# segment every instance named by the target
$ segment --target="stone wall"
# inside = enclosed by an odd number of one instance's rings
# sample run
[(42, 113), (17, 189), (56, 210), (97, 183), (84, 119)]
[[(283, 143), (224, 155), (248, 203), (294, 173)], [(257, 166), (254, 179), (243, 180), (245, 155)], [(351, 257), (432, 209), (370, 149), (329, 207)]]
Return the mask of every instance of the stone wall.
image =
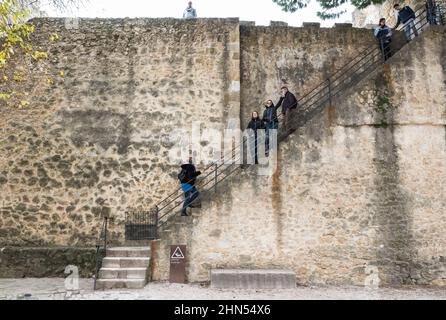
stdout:
[[(399, 3), (402, 5), (409, 5), (412, 9), (416, 10), (422, 8), (424, 8), (426, 1), (422, 0), (412, 0), (404, 1), (392, 0), (388, 0), (380, 4), (374, 4), (370, 5), (365, 8), (360, 10), (356, 9), (352, 14), (353, 25), (356, 27), (361, 28), (372, 26), (376, 26), (378, 23), (380, 18), (386, 18), (387, 24), (392, 27), (396, 24), (396, 14), (394, 8), (393, 9), (394, 4)], [(437, 0), (435, 1), (442, 9), (443, 17), (446, 17), (446, 0)]]
[(296, 271), (298, 284), (343, 284), (364, 285), (376, 280), (377, 274), (381, 285), (419, 284), (446, 285), (446, 218), (446, 81), (446, 28), (437, 27), (425, 33), (389, 60), (389, 64), (379, 68), (335, 102), (331, 111), (320, 113), (279, 147), (278, 169), (272, 177), (259, 176), (255, 168), (242, 170), (229, 180), (210, 201), (205, 201), (200, 212), (183, 225), (174, 224), (157, 245), (154, 279), (168, 279), (168, 244), (188, 244), (188, 281), (208, 281), (210, 268), (287, 268)]
[[(193, 120), (201, 122), (203, 128), (223, 128), (230, 119), (239, 119), (240, 110), (239, 51), (239, 25), (237, 19), (201, 19), (190, 21), (170, 19), (145, 19), (121, 20), (82, 19), (67, 23), (64, 19), (34, 19), (36, 30), (33, 43), (35, 49), (48, 50), (46, 65), (30, 62), (29, 68), (21, 68), (24, 60), (17, 58), (8, 79), (16, 79), (1, 87), (1, 93), (19, 92), (27, 103), (12, 105), (0, 99), (0, 222), (0, 245), (31, 246), (76, 246), (93, 245), (98, 235), (102, 214), (111, 213), (114, 218), (109, 238), (122, 240), (124, 212), (129, 208), (143, 205), (147, 207), (166, 196), (177, 184), (178, 167), (170, 162), (168, 155), (174, 144), (171, 135), (177, 129), (191, 130)], [(21, 73), (17, 79), (13, 73)]]
[(241, 79), (242, 83), (241, 94), (242, 122), (245, 126), (250, 119), (252, 111), (258, 111), (262, 113), (264, 109), (264, 102), (268, 99), (272, 99), (276, 104), (279, 99), (280, 88), (285, 85), (299, 97), (310, 91), (338, 69), (351, 60), (366, 49), (376, 45), (373, 33), (368, 30), (352, 28), (348, 26), (339, 25), (333, 28), (306, 27), (302, 28), (282, 27), (263, 27), (241, 26)]

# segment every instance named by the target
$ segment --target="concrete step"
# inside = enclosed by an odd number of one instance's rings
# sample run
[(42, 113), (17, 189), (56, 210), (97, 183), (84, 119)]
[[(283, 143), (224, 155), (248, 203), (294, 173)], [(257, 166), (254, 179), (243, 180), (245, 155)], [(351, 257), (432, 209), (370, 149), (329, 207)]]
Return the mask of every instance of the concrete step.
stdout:
[(145, 279), (98, 279), (97, 282), (97, 289), (103, 290), (106, 289), (140, 289), (144, 288), (147, 283)]
[(99, 274), (99, 278), (102, 279), (146, 279), (147, 268), (101, 268)]
[(104, 268), (146, 268), (148, 267), (150, 262), (150, 258), (146, 257), (106, 257), (103, 259), (102, 266)]
[(150, 247), (116, 247), (112, 248), (108, 248), (107, 251), (107, 257), (150, 257)]
[(290, 289), (296, 287), (296, 277), (294, 272), (289, 270), (259, 270), (215, 269), (211, 271), (211, 288), (228, 289)]

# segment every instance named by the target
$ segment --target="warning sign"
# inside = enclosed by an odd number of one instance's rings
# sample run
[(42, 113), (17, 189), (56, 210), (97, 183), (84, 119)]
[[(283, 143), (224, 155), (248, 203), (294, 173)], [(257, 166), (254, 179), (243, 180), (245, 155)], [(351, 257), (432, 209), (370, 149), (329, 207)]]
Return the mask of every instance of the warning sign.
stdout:
[(171, 257), (171, 258), (176, 259), (183, 259), (185, 258), (183, 253), (180, 247), (178, 245), (175, 250)]
[(172, 245), (170, 248), (170, 283), (186, 283), (186, 258), (187, 260), (186, 245)]

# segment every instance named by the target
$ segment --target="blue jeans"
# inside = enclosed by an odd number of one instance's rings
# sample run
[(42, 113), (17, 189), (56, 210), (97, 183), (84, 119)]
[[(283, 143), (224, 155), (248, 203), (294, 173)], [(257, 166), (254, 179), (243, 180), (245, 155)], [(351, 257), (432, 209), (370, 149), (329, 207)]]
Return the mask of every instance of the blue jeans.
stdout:
[[(405, 23), (404, 30), (407, 41), (410, 41), (412, 37), (412, 33), (415, 37), (418, 36), (418, 33), (415, 26), (414, 20), (413, 18), (409, 20)], [(413, 33), (412, 31), (413, 29)]]
[(185, 199), (182, 210), (182, 214), (186, 215), (186, 210), (194, 201), (199, 195), (199, 193), (195, 186), (192, 186), (188, 184), (183, 184), (183, 188)]

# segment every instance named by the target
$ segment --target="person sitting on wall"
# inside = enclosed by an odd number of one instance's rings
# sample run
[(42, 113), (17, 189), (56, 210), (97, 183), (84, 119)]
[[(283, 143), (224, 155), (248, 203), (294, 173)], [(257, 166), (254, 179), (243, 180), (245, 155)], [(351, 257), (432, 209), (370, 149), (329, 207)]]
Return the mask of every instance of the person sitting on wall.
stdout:
[(281, 97), (278, 103), (277, 102), (276, 108), (282, 107), (282, 113), (284, 117), (284, 123), (286, 131), (288, 132), (292, 131), (290, 129), (289, 123), (290, 119), (289, 120), (291, 110), (297, 108), (298, 104), (298, 102), (294, 94), (290, 92), (286, 86), (281, 87)]
[(277, 130), (278, 128), (278, 120), (277, 111), (279, 107), (280, 106), (275, 106), (272, 100), (267, 100), (265, 104), (265, 108), (262, 119), (266, 130), (265, 152), (266, 156), (270, 155), (269, 154), (270, 130)]
[(379, 21), (379, 26), (375, 28), (374, 32), (374, 36), (376, 37), (379, 42), (380, 49), (382, 53), (384, 60), (387, 60), (391, 55), (391, 48), (390, 46), (392, 38), (392, 32), (390, 28), (385, 24), (385, 18), (381, 18)]
[(412, 39), (412, 29), (413, 31), (414, 38), (418, 36), (418, 32), (415, 25), (414, 21), (416, 17), (414, 11), (408, 6), (406, 6), (402, 8), (399, 4), (395, 4), (394, 9), (398, 12), (398, 16), (397, 23), (394, 28), (395, 29), (403, 22), (405, 35), (408, 42)]
[(200, 207), (200, 203), (196, 203), (196, 199), (199, 197), (199, 193), (195, 186), (196, 178), (202, 173), (196, 169), (191, 156), (188, 163), (181, 166), (181, 172), (179, 173), (178, 178), (180, 181), (182, 189), (184, 193), (185, 199), (182, 210), (181, 216), (188, 216), (187, 211), (187, 207)]
[(255, 164), (258, 164), (258, 143), (260, 139), (260, 137), (258, 133), (258, 130), (263, 130), (265, 127), (263, 122), (260, 118), (258, 114), (258, 112), (254, 111), (253, 113), (252, 111), (252, 116), (251, 120), (248, 125), (247, 129), (250, 129), (250, 138), (248, 142), (248, 146), (251, 155), (253, 155), (254, 156), (250, 157), (255, 159)]
[(192, 6), (192, 1), (189, 1), (188, 4), (188, 6), (183, 13), (183, 18), (186, 19), (193, 19), (197, 18), (196, 8), (195, 10)]

